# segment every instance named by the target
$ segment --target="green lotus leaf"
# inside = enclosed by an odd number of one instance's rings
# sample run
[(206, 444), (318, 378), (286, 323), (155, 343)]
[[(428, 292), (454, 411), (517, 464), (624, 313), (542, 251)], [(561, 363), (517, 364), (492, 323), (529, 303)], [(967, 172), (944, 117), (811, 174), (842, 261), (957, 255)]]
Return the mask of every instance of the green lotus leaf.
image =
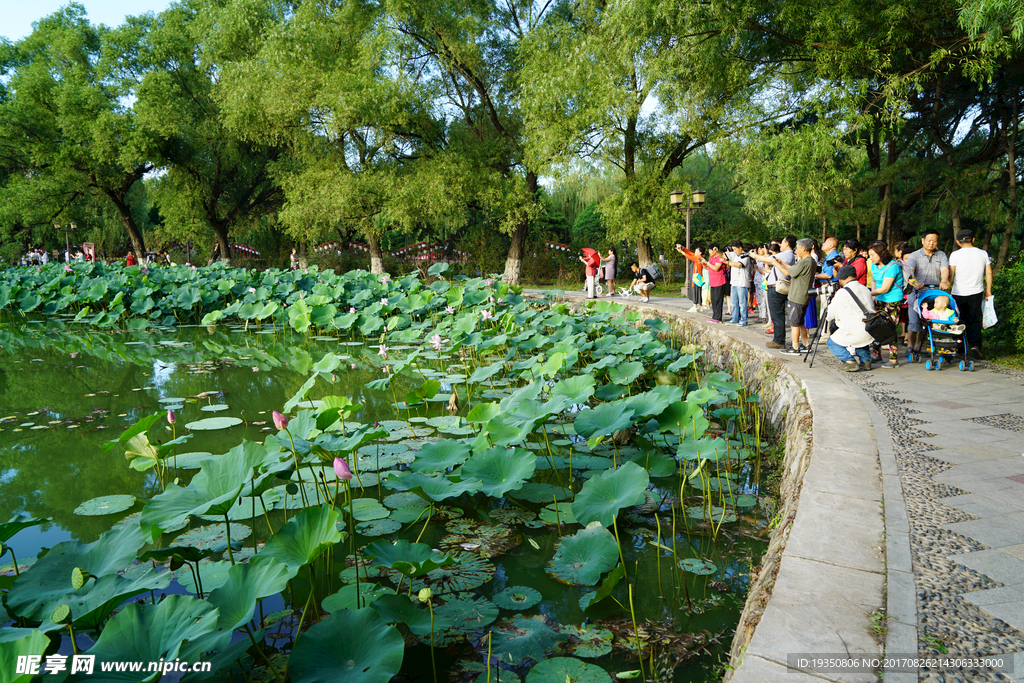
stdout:
[(204, 412), (220, 412), (229, 409), (229, 406), (222, 404), (213, 404), (209, 405), (203, 406), (199, 409)]
[(477, 403), (470, 411), (466, 418), (469, 423), (486, 423), (501, 414), (501, 409), (498, 403)]
[(212, 418), (207, 418), (185, 424), (185, 428), (192, 431), (217, 430), (224, 429), (238, 425), (243, 422), (240, 418), (228, 417), (216, 417)]
[(374, 558), (374, 566), (382, 566), (398, 570), (406, 576), (413, 578), (420, 576), (441, 567), (454, 564), (456, 560), (448, 555), (443, 555), (426, 544), (418, 543), (411, 543), (404, 539), (393, 543), (386, 541), (377, 541), (368, 545), (363, 551), (366, 556)]
[(571, 537), (562, 537), (555, 555), (546, 567), (547, 573), (560, 582), (572, 585), (593, 585), (598, 581), (603, 573), (613, 568), (618, 561), (618, 546), (612, 533), (603, 527), (596, 526), (591, 528), (581, 530)]
[(581, 608), (585, 610), (605, 599), (610, 596), (614, 589), (625, 576), (625, 572), (622, 565), (618, 564), (603, 580), (599, 589), (595, 592), (587, 593), (585, 597), (589, 596), (588, 600), (581, 598), (579, 603)]
[(7, 522), (0, 524), (0, 543), (6, 542), (21, 530), (42, 524), (52, 520), (52, 518), (36, 518), (23, 512), (19, 512), (10, 518)]
[(324, 505), (303, 509), (282, 526), (268, 539), (264, 548), (250, 562), (254, 564), (275, 559), (288, 566), (291, 576), (295, 576), (301, 567), (313, 561), (329, 548), (340, 541), (342, 537), (337, 528), (338, 510), (332, 506)]
[[(429, 643), (429, 637), (432, 631), (431, 616), (428, 606), (417, 599), (411, 598), (405, 595), (382, 595), (371, 603), (370, 607), (389, 623), (405, 623), (413, 634), (428, 637), (425, 642)], [(453, 620), (447, 615), (440, 615), (434, 614), (433, 627), (434, 632), (449, 628), (453, 625)]]
[(708, 575), (716, 573), (718, 569), (716, 565), (710, 561), (696, 558), (687, 558), (679, 561), (679, 568), (687, 572), (699, 575)]
[(579, 375), (556, 382), (551, 389), (551, 394), (552, 400), (561, 398), (565, 399), (567, 405), (575, 405), (582, 404), (589, 400), (594, 394), (596, 383), (595, 379), (589, 375)]
[(465, 462), (469, 459), (471, 452), (469, 445), (461, 441), (443, 439), (436, 442), (424, 444), (410, 467), (414, 471), (431, 474), (437, 472), (442, 472)]
[(583, 525), (595, 521), (606, 527), (611, 527), (617, 515), (622, 508), (645, 503), (644, 492), (649, 484), (648, 472), (633, 462), (626, 462), (617, 469), (601, 472), (587, 481), (572, 503), (572, 511), (578, 521)]
[(451, 621), (452, 626), (434, 633), (434, 642), (436, 647), (445, 647), (454, 643), (475, 640), (485, 634), (488, 626), (495, 621), (499, 613), (498, 607), (488, 600), (465, 593), (443, 596), (445, 603), (434, 608), (435, 619), (442, 618)]
[(352, 501), (353, 515), (357, 521), (367, 521), (383, 519), (389, 516), (390, 511), (375, 499), (369, 498), (357, 498)]
[(591, 410), (583, 410), (578, 413), (573, 425), (577, 433), (589, 439), (590, 437), (611, 434), (619, 430), (627, 428), (633, 424), (633, 411), (622, 401), (603, 403)]
[(526, 683), (577, 683), (611, 683), (611, 676), (604, 670), (598, 666), (571, 657), (557, 657), (542, 661), (532, 668), (526, 678)]
[(727, 397), (722, 395), (718, 390), (712, 387), (705, 387), (700, 389), (692, 391), (687, 394), (686, 401), (690, 403), (694, 403), (698, 405), (715, 405), (727, 401)]
[(227, 533), (230, 529), (231, 542), (236, 543), (248, 537), (252, 533), (252, 529), (247, 525), (232, 523), (227, 528), (223, 522), (200, 527), (190, 530), (176, 537), (173, 542), (177, 546), (193, 548), (218, 552), (225, 550), (227, 546)]
[(401, 667), (404, 655), (404, 642), (401, 634), (370, 608), (334, 612), (297, 638), (289, 660), (290, 679), (295, 683), (388, 683)]
[(632, 462), (647, 470), (652, 477), (668, 477), (678, 472), (678, 465), (675, 459), (670, 455), (660, 450), (644, 450), (628, 459)]
[(431, 504), (415, 493), (407, 492), (401, 492), (386, 496), (383, 500), (384, 505), (393, 510), (411, 506), (415, 507), (424, 508)]
[[(173, 660), (178, 656), (183, 643), (197, 639), (215, 629), (217, 622), (217, 610), (209, 603), (190, 596), (169, 595), (157, 604), (131, 604), (126, 607), (105, 625), (99, 638), (87, 654), (97, 656), (96, 671), (101, 670), (101, 663), (120, 661), (148, 661)], [(129, 671), (119, 672), (112, 670), (103, 674), (104, 680), (134, 682), (141, 680), (138, 673)], [(71, 675), (70, 680), (92, 681), (91, 674)]]
[(669, 405), (657, 418), (660, 431), (670, 433), (678, 436), (682, 439), (696, 439), (703, 436), (710, 424), (704, 415), (703, 410), (697, 403), (689, 401), (678, 401)]
[(86, 502), (75, 508), (75, 514), (87, 517), (96, 517), (104, 515), (111, 515), (117, 512), (123, 512), (135, 504), (135, 497), (124, 495), (122, 496), (101, 496)]
[(588, 627), (584, 626), (578, 627), (570, 625), (562, 628), (562, 633), (570, 637), (570, 642), (574, 643), (571, 653), (577, 657), (590, 658), (595, 658), (603, 656), (611, 652), (614, 635), (610, 630), (594, 626)]
[(361, 535), (370, 537), (385, 536), (396, 532), (400, 530), (402, 526), (401, 522), (390, 519), (381, 519), (377, 520), (361, 522), (356, 525), (356, 532)]
[(215, 458), (212, 453), (206, 452), (190, 452), (173, 455), (166, 458), (165, 464), (170, 467), (175, 467), (181, 469), (199, 469), (205, 461)]
[(540, 602), (542, 595), (535, 589), (530, 587), (520, 586), (512, 586), (505, 589), (493, 596), (492, 601), (499, 607), (505, 609), (519, 611), (528, 609)]
[(543, 660), (546, 652), (555, 650), (558, 644), (567, 640), (568, 636), (554, 631), (547, 625), (543, 616), (538, 615), (531, 617), (516, 616), (505, 628), (492, 629), (491, 654), (505, 662), (516, 663), (528, 658), (538, 661)]
[(631, 410), (636, 418), (656, 416), (660, 414), (669, 406), (671, 402), (668, 397), (659, 393), (653, 391), (649, 391), (631, 397), (621, 402)]
[(429, 476), (418, 472), (405, 471), (397, 473), (393, 471), (383, 484), (389, 489), (402, 491), (406, 490), (421, 494), (433, 501), (437, 502), (456, 497), (464, 493), (475, 493), (481, 490), (481, 484), (477, 479), (469, 478), (455, 482), (445, 475)]
[[(252, 619), (258, 600), (284, 591), (290, 578), (294, 576), (287, 566), (273, 559), (262, 560), (258, 563), (237, 563), (228, 570), (226, 582), (209, 593), (208, 602), (219, 610), (217, 621), (218, 629), (229, 632), (241, 627)], [(210, 590), (204, 582), (204, 590)]]
[(357, 587), (354, 583), (343, 586), (336, 592), (323, 599), (322, 604), (324, 611), (331, 613), (367, 607), (382, 596), (395, 595), (395, 589), (385, 586), (360, 580), (358, 587), (358, 606), (357, 603)]
[(642, 363), (635, 361), (631, 361), (609, 369), (609, 378), (613, 383), (621, 385), (628, 385), (644, 373), (644, 367)]
[(546, 506), (539, 512), (538, 516), (540, 520), (548, 524), (554, 525), (559, 524), (575, 524), (579, 523), (572, 511), (572, 505), (568, 502), (558, 505), (553, 503)]
[[(4, 604), (9, 614), (34, 622), (44, 622), (59, 604), (68, 604), (75, 619), (75, 623), (87, 628), (98, 624), (123, 601), (137, 594), (154, 589), (162, 589), (170, 583), (170, 574), (149, 571), (136, 580), (118, 576), (117, 571), (132, 564), (138, 549), (142, 547), (144, 539), (138, 527), (125, 527), (108, 531), (92, 544), (82, 544), (76, 541), (68, 541), (57, 544), (31, 567), (16, 578), (5, 597)], [(82, 590), (75, 590), (72, 584), (72, 573), (75, 567), (87, 572), (97, 580), (88, 582)]]
[(29, 674), (16, 674), (19, 658), (30, 656), (42, 656), (50, 645), (50, 640), (44, 632), (36, 630), (10, 627), (0, 630), (0, 670), (5, 671), (3, 680), (10, 683), (29, 683), (37, 677)]
[(736, 496), (734, 503), (735, 507), (752, 507), (758, 505), (758, 500), (757, 496), (746, 494)]
[(727, 442), (719, 437), (706, 437), (694, 440), (684, 440), (677, 447), (677, 457), (685, 461), (695, 461), (703, 459), (717, 463), (725, 458), (728, 451)]
[(543, 503), (556, 500), (560, 502), (569, 500), (569, 492), (565, 488), (550, 484), (542, 483), (530, 482), (523, 485), (523, 487), (515, 491), (510, 492), (510, 495), (518, 499), (524, 500), (535, 503)]
[(472, 456), (462, 467), (462, 473), (479, 481), (483, 492), (493, 497), (500, 497), (508, 492), (519, 488), (534, 474), (537, 457), (530, 451), (520, 448), (510, 448), (494, 447)]

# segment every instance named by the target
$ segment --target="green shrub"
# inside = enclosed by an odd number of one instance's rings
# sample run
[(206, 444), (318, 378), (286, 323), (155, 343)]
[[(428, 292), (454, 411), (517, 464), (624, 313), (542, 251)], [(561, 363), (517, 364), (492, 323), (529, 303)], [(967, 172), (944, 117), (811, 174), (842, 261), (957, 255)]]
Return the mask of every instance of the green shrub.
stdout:
[(996, 353), (1014, 354), (1024, 352), (1024, 258), (1019, 257), (995, 274), (993, 288), (999, 322), (995, 326), (984, 331), (983, 338), (987, 350)]

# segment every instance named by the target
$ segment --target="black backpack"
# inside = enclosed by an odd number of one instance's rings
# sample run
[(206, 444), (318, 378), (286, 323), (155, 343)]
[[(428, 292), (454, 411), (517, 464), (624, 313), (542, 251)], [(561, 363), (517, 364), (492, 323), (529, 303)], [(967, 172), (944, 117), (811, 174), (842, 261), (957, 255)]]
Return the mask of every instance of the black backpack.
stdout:
[(642, 269), (642, 270), (648, 274), (652, 281), (656, 282), (662, 279), (662, 275), (655, 264), (653, 263)]

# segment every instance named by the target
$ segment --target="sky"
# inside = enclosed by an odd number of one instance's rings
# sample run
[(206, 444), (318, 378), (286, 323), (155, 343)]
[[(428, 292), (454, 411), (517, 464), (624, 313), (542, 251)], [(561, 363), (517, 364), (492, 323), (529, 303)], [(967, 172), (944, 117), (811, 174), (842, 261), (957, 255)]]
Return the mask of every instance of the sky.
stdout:
[[(0, 34), (13, 42), (19, 40), (31, 33), (33, 23), (69, 4), (70, 0), (0, 0)], [(148, 11), (157, 13), (167, 8), (173, 0), (76, 0), (86, 8), (88, 17), (91, 23), (115, 27), (121, 24), (126, 16), (143, 14)]]

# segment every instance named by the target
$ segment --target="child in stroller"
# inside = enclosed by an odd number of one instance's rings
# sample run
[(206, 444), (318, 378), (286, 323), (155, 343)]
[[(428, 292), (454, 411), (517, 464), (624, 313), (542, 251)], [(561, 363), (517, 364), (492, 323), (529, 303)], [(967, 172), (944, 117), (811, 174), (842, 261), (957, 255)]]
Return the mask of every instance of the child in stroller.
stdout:
[[(965, 326), (959, 323), (959, 311), (954, 300), (947, 293), (940, 289), (930, 289), (919, 292), (915, 305), (922, 325), (927, 331), (930, 358), (924, 362), (927, 370), (941, 370), (943, 363), (961, 350), (965, 359), (959, 362), (959, 370), (973, 370), (973, 361), (967, 360), (968, 348), (964, 334)], [(908, 355), (908, 362), (920, 362), (922, 354), (909, 350)]]

